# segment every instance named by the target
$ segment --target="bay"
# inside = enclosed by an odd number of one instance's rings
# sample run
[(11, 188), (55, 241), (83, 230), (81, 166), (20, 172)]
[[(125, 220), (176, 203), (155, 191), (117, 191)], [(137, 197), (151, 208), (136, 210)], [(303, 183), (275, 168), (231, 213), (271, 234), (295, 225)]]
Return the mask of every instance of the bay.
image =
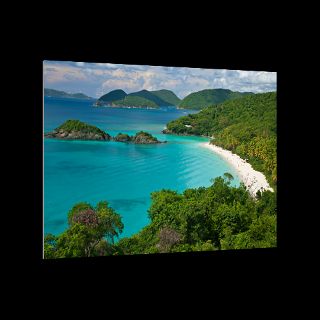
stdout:
[(240, 180), (233, 168), (221, 158), (206, 148), (200, 147), (198, 143), (208, 141), (208, 138), (200, 137), (165, 135), (160, 133), (169, 121), (194, 112), (190, 110), (180, 110), (173, 108), (149, 109), (108, 108), (104, 107), (97, 108), (92, 106), (93, 102), (89, 100), (64, 99), (44, 97), (44, 132), (50, 131), (69, 119), (77, 119), (96, 126), (114, 136), (120, 132), (132, 135), (141, 130), (149, 132), (162, 141), (167, 140), (167, 144), (147, 145), (139, 145), (114, 142), (88, 141), (66, 141), (50, 139), (44, 139), (44, 233), (60, 234), (68, 227), (67, 220), (67, 214), (74, 204), (85, 201), (95, 206), (100, 201), (107, 201), (122, 217), (125, 228), (120, 238), (130, 236), (136, 233), (149, 223), (147, 211), (151, 203), (150, 193), (162, 189), (172, 189), (182, 193), (185, 189), (211, 185), (211, 179), (229, 171), (234, 177), (233, 185), (239, 185)]

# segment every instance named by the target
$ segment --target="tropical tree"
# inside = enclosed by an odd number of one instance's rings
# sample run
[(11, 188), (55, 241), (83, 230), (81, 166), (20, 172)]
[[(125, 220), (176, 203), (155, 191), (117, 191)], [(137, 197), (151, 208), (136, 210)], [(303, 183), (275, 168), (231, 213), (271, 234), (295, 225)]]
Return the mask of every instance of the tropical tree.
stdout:
[(106, 201), (100, 201), (94, 209), (90, 204), (82, 202), (75, 205), (73, 207), (68, 214), (68, 218), (69, 228), (59, 236), (47, 235), (44, 242), (44, 252), (45, 258), (79, 257), (88, 257), (92, 256), (112, 254), (113, 250), (114, 238), (119, 236), (124, 227), (120, 216), (110, 207)]

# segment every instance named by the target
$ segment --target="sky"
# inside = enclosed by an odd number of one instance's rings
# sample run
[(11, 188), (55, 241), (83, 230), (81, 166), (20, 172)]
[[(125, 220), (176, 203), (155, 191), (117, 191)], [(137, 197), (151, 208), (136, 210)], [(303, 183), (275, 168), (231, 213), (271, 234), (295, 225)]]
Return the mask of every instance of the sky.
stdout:
[(261, 93), (261, 92), (276, 91), (276, 86), (277, 76), (276, 72), (231, 70), (223, 69), (206, 69), (196, 68), (174, 67), (151, 66), (145, 65), (129, 65), (105, 63), (96, 63), (61, 61), (49, 61), (47, 60), (43, 62), (43, 69), (44, 87), (64, 91), (70, 93), (76, 93), (80, 92), (94, 98), (98, 98), (104, 94), (116, 89), (121, 89), (128, 93), (143, 90), (158, 90), (163, 89), (172, 90), (178, 97), (182, 99), (188, 94), (205, 89), (215, 89), (220, 88), (229, 89), (233, 91)]

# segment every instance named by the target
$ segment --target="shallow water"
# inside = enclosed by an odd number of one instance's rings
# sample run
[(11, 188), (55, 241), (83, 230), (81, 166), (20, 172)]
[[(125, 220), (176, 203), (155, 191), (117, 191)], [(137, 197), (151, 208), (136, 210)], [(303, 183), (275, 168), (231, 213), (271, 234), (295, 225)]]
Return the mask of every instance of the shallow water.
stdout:
[(169, 141), (165, 144), (149, 145), (138, 145), (115, 142), (85, 141), (66, 141), (50, 139), (44, 139), (44, 233), (59, 234), (67, 228), (67, 214), (74, 204), (84, 201), (94, 204), (105, 199), (121, 216), (125, 227), (121, 237), (129, 236), (137, 232), (149, 222), (147, 211), (151, 203), (150, 193), (157, 190), (166, 189), (172, 189), (181, 192), (187, 188), (191, 188), (211, 185), (210, 180), (229, 171), (235, 178), (232, 184), (239, 185), (239, 179), (233, 168), (210, 150), (199, 146), (199, 142), (206, 142), (208, 138), (196, 137), (186, 137), (161, 134), (167, 122), (194, 111), (188, 111), (164, 108), (160, 110), (142, 109), (94, 108), (91, 101), (84, 101), (72, 99), (45, 98), (44, 111), (44, 131), (48, 132), (55, 128), (68, 119), (78, 119), (97, 126), (111, 135), (115, 135), (120, 132), (132, 135), (141, 130), (148, 131), (159, 139)]

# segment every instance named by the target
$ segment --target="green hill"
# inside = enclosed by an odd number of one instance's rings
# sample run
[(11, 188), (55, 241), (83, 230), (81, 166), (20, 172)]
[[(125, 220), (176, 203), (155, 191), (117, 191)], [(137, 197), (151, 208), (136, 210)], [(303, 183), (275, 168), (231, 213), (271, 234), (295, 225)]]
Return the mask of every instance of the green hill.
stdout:
[(110, 92), (100, 97), (96, 102), (96, 106), (106, 105), (119, 106), (142, 107), (146, 107), (157, 108), (161, 106), (177, 106), (180, 100), (172, 91), (168, 90), (163, 90), (153, 91), (143, 90), (127, 94), (121, 89), (117, 89)]
[(86, 99), (94, 99), (82, 93), (75, 93), (73, 94), (62, 91), (52, 89), (44, 88), (44, 96), (54, 97), (63, 98), (69, 98)]
[(154, 95), (166, 102), (168, 106), (178, 106), (181, 100), (171, 91), (169, 90), (162, 89), (162, 90), (153, 91), (149, 91)]
[(167, 102), (166, 102), (160, 98), (156, 95), (155, 95), (147, 90), (142, 90), (137, 92), (131, 93), (128, 96), (140, 97), (150, 101), (154, 103), (158, 106), (167, 106)]
[(261, 171), (265, 174), (270, 184), (274, 187), (277, 180), (277, 161), (276, 156), (277, 134), (276, 109), (276, 92), (271, 92), (259, 94), (251, 95), (235, 100), (230, 100), (218, 105), (207, 107), (198, 113), (182, 117), (167, 124), (167, 128), (164, 133), (214, 136), (213, 143), (231, 151), (248, 160), (256, 170)]
[(246, 92), (236, 92), (226, 89), (206, 89), (196, 92), (192, 93), (185, 97), (179, 104), (179, 108), (190, 109), (198, 110), (214, 104), (218, 104), (228, 100), (239, 98), (246, 95), (251, 95), (254, 93)]
[(139, 96), (127, 95), (124, 99), (120, 100), (117, 100), (112, 102), (112, 106), (116, 106), (139, 107), (144, 107), (157, 108), (159, 107), (155, 102), (145, 98)]
[(110, 92), (102, 96), (98, 99), (98, 101), (106, 104), (108, 103), (112, 103), (114, 101), (124, 99), (127, 95), (127, 93), (120, 89), (115, 90), (111, 91)]
[(127, 94), (122, 89), (116, 89), (100, 97), (96, 102), (96, 106), (106, 105), (119, 106), (144, 107), (149, 107), (153, 108), (169, 106), (178, 106), (179, 108), (192, 109), (201, 109), (210, 105), (217, 104), (229, 100), (238, 98), (247, 95), (251, 95), (254, 93), (242, 92), (235, 92), (225, 89), (208, 89), (193, 93), (189, 95), (182, 100), (177, 97), (172, 91), (163, 89), (154, 91), (143, 90)]
[(104, 134), (104, 132), (102, 130), (95, 126), (82, 122), (78, 120), (68, 120), (63, 123), (63, 124), (56, 128), (56, 131), (62, 130), (68, 132), (75, 131), (79, 131), (84, 132), (86, 133), (91, 132), (99, 134)]

